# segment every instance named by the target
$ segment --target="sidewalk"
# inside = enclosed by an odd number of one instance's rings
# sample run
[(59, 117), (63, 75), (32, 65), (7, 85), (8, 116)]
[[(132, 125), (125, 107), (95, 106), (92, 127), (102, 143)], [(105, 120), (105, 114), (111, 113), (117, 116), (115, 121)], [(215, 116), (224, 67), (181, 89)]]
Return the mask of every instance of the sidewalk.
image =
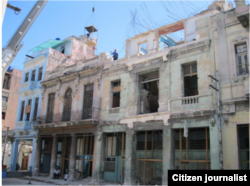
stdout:
[[(77, 179), (73, 181), (66, 181), (62, 179), (52, 179), (47, 176), (32, 176), (31, 181), (32, 184), (32, 181), (36, 181), (46, 183), (53, 185), (75, 185), (79, 186), (88, 185), (121, 185), (118, 183), (107, 182), (103, 180), (99, 181), (92, 181), (92, 177), (89, 177), (81, 180), (77, 180)], [(29, 180), (29, 176), (26, 176), (22, 178), (20, 179), (24, 179)]]

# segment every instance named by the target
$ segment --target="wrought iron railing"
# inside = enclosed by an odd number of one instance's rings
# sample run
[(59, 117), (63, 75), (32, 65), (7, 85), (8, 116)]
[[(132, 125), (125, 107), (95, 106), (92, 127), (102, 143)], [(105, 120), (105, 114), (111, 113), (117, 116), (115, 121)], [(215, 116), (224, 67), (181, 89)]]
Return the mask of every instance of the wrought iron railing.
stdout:
[(86, 119), (92, 119), (92, 108), (88, 109), (86, 109), (74, 111), (66, 113), (67, 112), (61, 113), (49, 114), (40, 116), (36, 118), (36, 122), (40, 124), (49, 123), (54, 123), (66, 121), (78, 121)]

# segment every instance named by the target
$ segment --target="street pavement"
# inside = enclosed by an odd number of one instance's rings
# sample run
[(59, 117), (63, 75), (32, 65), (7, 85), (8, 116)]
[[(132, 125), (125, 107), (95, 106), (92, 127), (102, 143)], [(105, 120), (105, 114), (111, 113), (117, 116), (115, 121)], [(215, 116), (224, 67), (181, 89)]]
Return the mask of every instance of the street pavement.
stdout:
[[(2, 185), (26, 185), (24, 186), (31, 185), (26, 183), (29, 183), (29, 180), (27, 180), (16, 178), (5, 178), (3, 179), (2, 180)], [(57, 184), (45, 183), (46, 182), (31, 181), (31, 184), (34, 185), (55, 185)]]

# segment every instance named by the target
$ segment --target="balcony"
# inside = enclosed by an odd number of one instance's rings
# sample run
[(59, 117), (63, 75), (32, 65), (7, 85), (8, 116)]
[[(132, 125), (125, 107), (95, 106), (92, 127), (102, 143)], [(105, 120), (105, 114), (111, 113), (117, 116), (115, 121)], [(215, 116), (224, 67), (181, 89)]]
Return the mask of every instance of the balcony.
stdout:
[(36, 128), (40, 128), (42, 125), (47, 127), (51, 127), (56, 125), (56, 127), (70, 126), (78, 124), (84, 124), (82, 125), (89, 124), (97, 124), (97, 122), (98, 118), (94, 118), (92, 114), (94, 110), (95, 109), (89, 108), (91, 109), (85, 109), (81, 110), (73, 111), (69, 114), (70, 113), (59, 113), (44, 115), (37, 118), (35, 124), (34, 122), (34, 127)]
[(34, 122), (32, 121), (18, 121), (16, 127), (18, 129), (31, 129), (33, 126)]
[(204, 95), (200, 95), (194, 96), (184, 97), (173, 99), (170, 100), (170, 103), (171, 113), (176, 112), (191, 112), (201, 110), (208, 110), (213, 109), (212, 99), (212, 95), (208, 94)]

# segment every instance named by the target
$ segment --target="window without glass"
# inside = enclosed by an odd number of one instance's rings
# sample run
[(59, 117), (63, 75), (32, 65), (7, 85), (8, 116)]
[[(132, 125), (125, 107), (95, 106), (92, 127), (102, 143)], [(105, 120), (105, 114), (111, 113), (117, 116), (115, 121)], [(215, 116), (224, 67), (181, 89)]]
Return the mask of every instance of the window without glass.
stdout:
[(28, 71), (25, 75), (25, 81), (26, 83), (29, 79), (29, 73)]
[(244, 44), (238, 45), (236, 45), (236, 53), (237, 69), (237, 73), (238, 75), (242, 75), (249, 74), (249, 71), (247, 55), (247, 46), (245, 42)]
[(111, 103), (112, 108), (120, 107), (120, 84), (121, 84), (120, 80), (116, 81), (115, 81), (111, 83), (112, 89), (112, 105)]
[(33, 118), (34, 120), (37, 116), (37, 114), (38, 108), (39, 98), (36, 98), (35, 103), (35, 108)]
[(5, 74), (4, 79), (3, 85), (3, 89), (9, 89), (10, 87), (10, 80), (11, 76), (9, 74)]
[(145, 41), (143, 44), (142, 42), (139, 46), (139, 54), (142, 55), (146, 55), (147, 53), (147, 44)]
[(36, 70), (33, 70), (32, 72), (31, 81), (35, 81), (35, 78)]
[(63, 117), (63, 121), (70, 121), (71, 114), (72, 98), (72, 90), (70, 89), (68, 89), (65, 94), (64, 101), (64, 108)]
[(6, 112), (2, 112), (2, 120), (5, 120), (6, 114)]
[(48, 101), (47, 114), (46, 119), (46, 123), (52, 123), (53, 121), (54, 108), (55, 94), (56, 93), (52, 93), (50, 94), (49, 95)]
[(25, 105), (25, 101), (22, 101), (21, 111), (20, 116), (20, 121), (24, 120), (23, 119), (24, 109)]
[(184, 97), (193, 96), (198, 95), (198, 84), (197, 67), (197, 63), (193, 63), (191, 64), (183, 65), (184, 85)]
[(39, 82), (42, 78), (43, 67), (40, 67), (39, 70), (39, 72), (38, 80)]
[(159, 72), (157, 71), (152, 73), (143, 75), (140, 76), (141, 82), (141, 86), (140, 84), (141, 89), (140, 96), (140, 112), (141, 114), (158, 112), (159, 104), (158, 105), (159, 93)]
[(91, 119), (92, 117), (92, 111), (93, 95), (94, 86), (92, 83), (91, 85), (87, 85), (85, 86), (84, 95), (83, 111), (82, 119)]
[(250, 165), (249, 158), (249, 151), (250, 147), (249, 138), (250, 134), (249, 129), (249, 124), (245, 124), (241, 125), (237, 125), (238, 139), (238, 145), (239, 163), (239, 169), (244, 170), (249, 170), (250, 167), (248, 166)]

